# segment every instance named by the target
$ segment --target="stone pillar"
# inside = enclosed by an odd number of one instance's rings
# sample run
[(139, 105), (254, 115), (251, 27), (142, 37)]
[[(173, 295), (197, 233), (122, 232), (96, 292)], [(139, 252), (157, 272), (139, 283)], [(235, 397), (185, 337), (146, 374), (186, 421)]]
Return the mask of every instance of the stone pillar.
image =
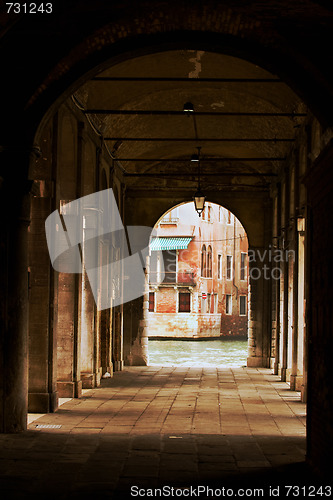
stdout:
[(149, 257), (147, 257), (146, 260), (145, 277), (144, 292), (143, 296), (138, 299), (135, 302), (138, 307), (136, 310), (141, 317), (138, 324), (138, 331), (137, 336), (135, 340), (132, 345), (131, 352), (131, 364), (135, 366), (144, 366), (148, 365), (149, 360), (148, 343), (149, 339), (148, 334), (149, 301)]
[[(57, 339), (57, 362), (58, 378), (57, 385), (59, 397), (80, 397), (82, 393), (82, 386), (80, 366), (80, 313), (81, 274), (69, 274), (60, 272), (56, 273), (55, 286), (54, 315), (54, 326)], [(59, 110), (54, 128), (54, 151), (56, 198), (56, 207), (62, 215), (67, 211), (66, 217), (73, 217), (77, 226), (78, 231), (82, 230), (78, 223), (76, 213), (69, 213), (65, 205), (81, 196), (82, 138), (82, 127), (65, 107)]]
[(142, 353), (142, 348), (139, 335), (141, 334), (141, 330), (143, 318), (143, 296), (131, 301), (131, 302), (124, 304), (124, 346), (125, 364), (131, 366), (144, 365), (147, 363), (143, 360)]
[(289, 278), (288, 269), (288, 263), (285, 258), (283, 258), (282, 267), (281, 294), (281, 302), (280, 306), (281, 314), (281, 326), (280, 349), (280, 373), (282, 381), (286, 381), (287, 366), (288, 358), (288, 276)]
[[(85, 268), (86, 259), (89, 259), (89, 267), (95, 268), (98, 274), (98, 267), (97, 242), (93, 242), (97, 245), (92, 249), (87, 247), (87, 241), (94, 236), (96, 224), (98, 223), (96, 214), (93, 210), (89, 215), (87, 210), (83, 222), (82, 263), (83, 261), (81, 292), (81, 319), (80, 323), (81, 329), (81, 376), (83, 388), (92, 388), (99, 384), (96, 375), (96, 351), (97, 347), (96, 342), (96, 318), (95, 311), (96, 309), (94, 296), (91, 287)], [(89, 250), (89, 256), (86, 254)]]
[[(113, 307), (112, 312), (112, 353), (113, 371), (121, 371), (123, 367), (123, 305), (118, 305)], [(115, 276), (110, 276), (110, 286), (112, 282), (112, 293), (115, 300), (119, 303), (122, 296), (122, 285), (123, 287), (122, 278), (123, 274), (121, 271), (122, 261), (119, 247), (112, 246), (112, 262), (119, 267), (115, 272)]]
[(299, 292), (299, 262), (298, 241), (297, 224), (295, 224), (294, 241), (294, 249), (293, 276), (292, 290), (293, 298), (292, 317), (293, 315), (292, 328), (292, 339), (291, 337), (292, 349), (291, 369), (290, 378), (290, 386), (291, 390), (296, 390), (297, 379), (299, 372), (299, 367), (298, 363), (299, 359), (298, 353), (299, 349), (299, 329), (298, 324), (299, 314), (298, 316), (299, 298), (298, 296)]
[(288, 318), (290, 310), (289, 303), (289, 284), (290, 270), (288, 260), (286, 255), (286, 251), (289, 247), (290, 242), (289, 235), (289, 225), (290, 203), (290, 191), (289, 172), (286, 167), (284, 174), (284, 180), (283, 184), (284, 192), (282, 209), (283, 213), (281, 220), (283, 225), (282, 232), (282, 243), (281, 248), (283, 251), (282, 274), (283, 278), (283, 292), (281, 296), (283, 307), (281, 303), (282, 314), (281, 318), (282, 322), (281, 335), (281, 345), (280, 349), (281, 353), (281, 380), (286, 382), (288, 363), (288, 348), (289, 318)]
[[(28, 213), (22, 214), (18, 221), (11, 221), (12, 227), (8, 228), (7, 281), (7, 327), (4, 332), (3, 347), (3, 378), (4, 382), (3, 391), (3, 413), (1, 421), (3, 421), (3, 432), (9, 433), (22, 431), (26, 428), (28, 380), (27, 338), (28, 322), (28, 295), (27, 242)], [(28, 203), (26, 199), (23, 203)]]
[(132, 362), (132, 358), (131, 351), (133, 335), (135, 338), (134, 331), (134, 311), (135, 305), (133, 300), (129, 302), (124, 304), (123, 310), (124, 314), (124, 320), (123, 318), (124, 323), (123, 330), (124, 335), (123, 338), (124, 360), (124, 364), (131, 366)]
[(39, 137), (40, 153), (30, 165), (29, 176), (33, 180), (31, 206), (31, 222), (29, 230), (29, 258), (29, 385), (28, 406), (29, 412), (44, 413), (55, 411), (58, 405), (57, 377), (56, 331), (54, 327), (54, 313), (55, 273), (51, 265), (46, 239), (45, 226), (45, 220), (56, 208), (54, 193), (54, 181), (56, 176), (57, 123), (57, 113), (43, 129)]
[(333, 284), (331, 267), (333, 239), (333, 178), (332, 174), (333, 154), (333, 139), (317, 159), (307, 175), (306, 181), (308, 198), (307, 234), (309, 239), (307, 250), (307, 312), (306, 316), (307, 330), (308, 365), (307, 424), (307, 460), (320, 476), (330, 479), (332, 475), (331, 459), (333, 440), (333, 372), (332, 368), (333, 334), (332, 330), (333, 320), (332, 308)]
[(111, 335), (112, 313), (112, 309), (106, 309), (101, 311), (100, 316), (101, 345), (101, 359), (102, 375), (108, 373), (112, 376), (113, 372), (112, 355), (112, 342)]
[(28, 231), (30, 212), (30, 197), (29, 192), (31, 184), (25, 180), (28, 169), (29, 155), (24, 151), (20, 151), (13, 148), (3, 150), (1, 156), (0, 187), (1, 191), (0, 202), (0, 329), (0, 433), (15, 433), (25, 430), (27, 425), (28, 377), (27, 341), (28, 336)]
[[(281, 312), (280, 308), (281, 304), (281, 271), (280, 262), (274, 261), (274, 267), (276, 274), (274, 277), (274, 281), (273, 285), (275, 289), (275, 332), (274, 361), (273, 371), (276, 376), (279, 373), (280, 365), (280, 349), (281, 327)], [(275, 220), (275, 224), (273, 236), (273, 247), (276, 253), (281, 245), (280, 239), (281, 223), (281, 186), (279, 183), (276, 188)]]
[(302, 401), (305, 402), (306, 398), (306, 382), (304, 378), (306, 370), (305, 363), (307, 367), (305, 343), (306, 342), (305, 327), (305, 218), (300, 218), (298, 221), (298, 275), (297, 286), (298, 292), (297, 297), (298, 301), (297, 316), (298, 314), (297, 325), (297, 334), (298, 338), (297, 345), (297, 372), (295, 382), (295, 389), (302, 392)]
[(270, 310), (270, 305), (271, 267), (266, 258), (268, 249), (263, 248), (252, 248), (249, 249), (249, 273), (250, 277), (249, 296), (249, 328), (248, 335), (249, 355), (247, 361), (247, 366), (252, 367), (259, 366), (268, 367), (270, 362), (270, 344), (269, 342), (271, 325), (268, 325), (267, 317), (265, 311)]
[(57, 385), (59, 397), (80, 397), (82, 393), (82, 384), (80, 370), (80, 311), (79, 307), (80, 301), (80, 291), (81, 275), (73, 274), (57, 273), (56, 295), (54, 304), (55, 312), (55, 323), (57, 330), (57, 338), (58, 346), (57, 350), (58, 356), (58, 378)]
[(118, 306), (114, 308), (113, 315), (114, 315), (113, 328), (113, 365), (114, 371), (121, 371), (124, 365), (123, 356), (123, 315), (122, 306)]
[(53, 323), (54, 288), (54, 272), (51, 266), (46, 240), (45, 229), (45, 220), (52, 210), (52, 182), (34, 181), (34, 194), (31, 204), (31, 223), (29, 233), (29, 269), (30, 273), (29, 312), (29, 411), (35, 413), (45, 413), (55, 411), (58, 406), (56, 363), (56, 338), (54, 334)]
[(294, 333), (294, 295), (295, 291), (293, 287), (295, 279), (294, 271), (295, 263), (293, 255), (289, 250), (286, 252), (286, 256), (288, 267), (288, 301), (287, 305), (288, 309), (287, 346), (286, 373), (286, 379), (289, 383), (292, 372), (292, 366), (295, 347), (297, 351), (297, 345), (294, 345), (295, 341), (296, 341)]

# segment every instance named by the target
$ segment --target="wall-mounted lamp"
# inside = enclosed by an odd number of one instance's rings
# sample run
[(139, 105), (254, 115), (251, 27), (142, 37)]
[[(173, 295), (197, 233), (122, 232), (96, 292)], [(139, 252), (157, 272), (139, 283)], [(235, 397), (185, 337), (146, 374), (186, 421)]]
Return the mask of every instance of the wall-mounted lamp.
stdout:
[(197, 162), (198, 164), (198, 188), (193, 198), (195, 208), (200, 218), (203, 211), (205, 206), (205, 200), (206, 198), (204, 194), (202, 193), (200, 183), (200, 147), (198, 147), (198, 154), (196, 155), (192, 155), (191, 161)]
[(297, 219), (297, 228), (298, 232), (303, 233), (304, 233), (305, 229), (305, 218), (301, 216), (300, 215)]
[(186, 102), (183, 107), (183, 111), (189, 115), (194, 112), (194, 108), (192, 103), (190, 102)]

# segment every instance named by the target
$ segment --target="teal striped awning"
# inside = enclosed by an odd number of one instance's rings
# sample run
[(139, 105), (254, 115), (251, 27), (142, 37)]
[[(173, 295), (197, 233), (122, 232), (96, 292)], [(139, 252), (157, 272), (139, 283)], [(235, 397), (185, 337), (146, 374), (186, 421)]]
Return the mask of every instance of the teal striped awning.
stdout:
[(193, 238), (194, 237), (154, 237), (150, 243), (150, 247), (151, 251), (165, 250), (182, 249), (187, 249), (188, 245)]

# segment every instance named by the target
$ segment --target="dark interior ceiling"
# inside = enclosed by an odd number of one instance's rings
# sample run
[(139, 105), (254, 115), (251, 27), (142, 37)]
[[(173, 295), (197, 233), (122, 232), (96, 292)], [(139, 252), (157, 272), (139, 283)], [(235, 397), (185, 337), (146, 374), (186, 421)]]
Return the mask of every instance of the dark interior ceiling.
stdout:
[[(287, 85), (266, 70), (244, 60), (222, 54), (193, 50), (178, 50), (153, 54), (132, 59), (114, 66), (85, 83), (75, 94), (75, 101), (101, 134), (124, 177), (128, 186), (135, 184), (136, 188), (154, 186), (177, 187), (186, 179), (188, 188), (192, 190), (197, 178), (197, 164), (190, 161), (192, 155), (200, 151), (200, 165), (203, 184), (207, 189), (228, 186), (232, 189), (266, 189), (286, 164), (286, 158), (292, 146), (299, 127), (306, 117), (307, 110), (304, 104)], [(186, 102), (193, 103), (194, 113), (185, 113), (183, 109)]]

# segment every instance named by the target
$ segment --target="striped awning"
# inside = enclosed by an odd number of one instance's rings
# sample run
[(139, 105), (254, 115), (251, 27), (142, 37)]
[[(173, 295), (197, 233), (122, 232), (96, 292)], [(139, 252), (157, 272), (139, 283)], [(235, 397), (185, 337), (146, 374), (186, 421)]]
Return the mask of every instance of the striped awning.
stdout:
[(157, 237), (152, 239), (150, 243), (150, 247), (151, 251), (165, 250), (182, 249), (187, 249), (188, 245), (193, 238), (193, 237)]

